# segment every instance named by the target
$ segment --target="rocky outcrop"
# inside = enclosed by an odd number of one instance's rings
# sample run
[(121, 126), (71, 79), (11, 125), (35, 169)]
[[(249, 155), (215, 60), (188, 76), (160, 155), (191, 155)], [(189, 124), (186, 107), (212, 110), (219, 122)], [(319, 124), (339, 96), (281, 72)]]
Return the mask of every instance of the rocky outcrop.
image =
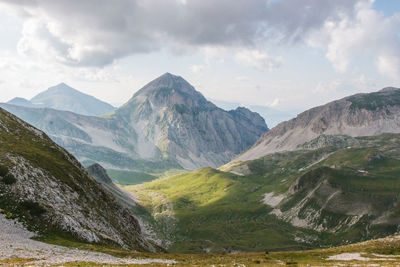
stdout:
[(301, 145), (312, 140), (321, 135), (346, 135), (354, 137), (359, 136), (371, 136), (383, 133), (400, 133), (400, 89), (392, 88), (386, 88), (378, 92), (366, 94), (358, 94), (317, 107), (306, 111), (300, 114), (294, 119), (281, 123), (262, 136), (254, 146), (234, 159), (234, 161), (242, 161), (256, 159), (268, 154), (276, 152), (296, 150)]
[(4, 173), (13, 177), (13, 179), (0, 179), (0, 209), (11, 218), (18, 218), (32, 231), (49, 236), (61, 234), (70, 236), (76, 239), (88, 242), (97, 242), (118, 245), (125, 248), (146, 251), (154, 251), (155, 247), (143, 237), (139, 223), (132, 211), (126, 208), (123, 204), (91, 177), (87, 173), (74, 157), (50, 140), (45, 134), (0, 108), (0, 164)]
[(105, 169), (99, 164), (95, 163), (87, 167), (86, 169), (89, 174), (99, 182), (101, 183), (112, 184), (112, 180), (111, 179), (108, 175)]

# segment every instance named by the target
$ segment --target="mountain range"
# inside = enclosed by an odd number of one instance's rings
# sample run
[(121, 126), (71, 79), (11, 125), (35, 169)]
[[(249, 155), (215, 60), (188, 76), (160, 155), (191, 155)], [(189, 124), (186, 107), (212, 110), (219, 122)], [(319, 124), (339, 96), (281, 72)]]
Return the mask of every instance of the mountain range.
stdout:
[(115, 110), (113, 106), (94, 97), (83, 93), (63, 83), (59, 84), (49, 88), (45, 91), (40, 93), (29, 100), (23, 98), (17, 97), (7, 102), (9, 104), (27, 107), (38, 108), (50, 108), (59, 110), (68, 111), (83, 115), (94, 116), (107, 114)]
[(100, 117), (83, 116), (79, 114), (57, 110), (17, 106), (8, 104), (0, 104), (3, 108), (44, 131), (57, 143), (68, 150), (82, 162), (87, 165), (94, 163), (101, 163), (105, 168), (147, 171), (159, 171), (174, 168), (194, 169), (207, 166), (217, 167), (228, 162), (238, 154), (252, 145), (268, 128), (261, 116), (245, 108), (238, 108), (229, 112), (219, 108), (207, 100), (186, 81), (181, 77), (166, 73), (148, 84), (141, 89), (123, 106), (106, 116)]

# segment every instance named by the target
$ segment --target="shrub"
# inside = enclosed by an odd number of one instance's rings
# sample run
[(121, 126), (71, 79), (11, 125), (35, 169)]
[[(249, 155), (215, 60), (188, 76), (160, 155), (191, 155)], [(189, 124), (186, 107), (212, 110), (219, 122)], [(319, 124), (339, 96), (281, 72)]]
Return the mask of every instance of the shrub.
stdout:
[(8, 174), (8, 168), (6, 166), (2, 165), (0, 165), (0, 176), (4, 177), (4, 176)]
[(17, 180), (16, 179), (12, 174), (9, 173), (7, 174), (3, 177), (2, 182), (8, 185), (14, 184)]
[(44, 213), (46, 212), (46, 210), (36, 202), (30, 200), (26, 200), (21, 203), (22, 208), (28, 211), (33, 216), (39, 216)]
[(15, 218), (14, 214), (13, 214), (10, 212), (6, 212), (6, 218), (9, 219), (14, 219)]

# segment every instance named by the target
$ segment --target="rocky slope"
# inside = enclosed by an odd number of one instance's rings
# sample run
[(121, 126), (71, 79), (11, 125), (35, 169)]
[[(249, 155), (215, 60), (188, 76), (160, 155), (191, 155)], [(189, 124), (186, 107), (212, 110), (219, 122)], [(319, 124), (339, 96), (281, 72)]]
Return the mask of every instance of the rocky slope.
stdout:
[(139, 223), (132, 212), (90, 176), (74, 157), (50, 140), (45, 134), (2, 109), (0, 109), (0, 207), (8, 218), (16, 218), (23, 222), (30, 230), (45, 236), (65, 236), (83, 241), (118, 245), (125, 248), (140, 250), (155, 250), (152, 244), (143, 237)]
[(323, 134), (328, 135), (369, 136), (377, 135), (383, 133), (400, 133), (400, 89), (394, 88), (386, 88), (381, 91), (367, 94), (359, 94), (344, 98), (306, 111), (300, 114), (295, 118), (286, 122), (281, 123), (262, 136), (252, 148), (238, 156), (234, 161), (242, 161), (256, 159), (268, 154), (281, 151), (290, 151), (298, 149), (299, 145), (306, 143)]
[(195, 169), (200, 167), (209, 166), (216, 167), (229, 161), (238, 154), (252, 145), (268, 129), (262, 117), (244, 108), (240, 108), (228, 112), (221, 109), (208, 101), (187, 82), (183, 78), (167, 73), (148, 84), (140, 90), (123, 106), (107, 117), (89, 117), (67, 112), (48, 109), (37, 109), (4, 104), (0, 105), (4, 108), (47, 133), (54, 141), (68, 150), (82, 162), (89, 164), (97, 162), (106, 168), (153, 171), (175, 168)]
[(102, 183), (108, 184), (112, 184), (112, 180), (111, 179), (108, 175), (105, 169), (100, 165), (96, 163), (89, 166), (86, 169), (89, 174), (99, 182)]
[(138, 153), (145, 157), (150, 155), (155, 156), (160, 155), (164, 158), (171, 158), (177, 161), (179, 165), (187, 169), (194, 169), (205, 166), (217, 166), (233, 157), (253, 144), (261, 134), (268, 130), (264, 120), (261, 116), (244, 108), (240, 108), (227, 112), (219, 108), (207, 100), (186, 81), (181, 77), (166, 73), (139, 90), (126, 104), (116, 111), (113, 117), (126, 123), (134, 126), (135, 130), (144, 134), (138, 138), (137, 149)]
[(92, 96), (83, 93), (63, 83), (57, 85), (49, 88), (45, 91), (35, 96), (30, 100), (22, 98), (15, 98), (6, 103), (20, 106), (40, 108), (51, 108), (60, 110), (69, 111), (79, 114), (92, 116), (108, 114), (116, 109), (109, 104), (102, 101)]

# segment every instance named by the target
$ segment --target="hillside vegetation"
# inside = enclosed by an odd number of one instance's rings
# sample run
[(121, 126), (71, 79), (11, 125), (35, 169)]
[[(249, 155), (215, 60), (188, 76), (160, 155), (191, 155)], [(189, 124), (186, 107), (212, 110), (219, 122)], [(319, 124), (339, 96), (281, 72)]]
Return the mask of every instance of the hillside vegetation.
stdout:
[(397, 232), (400, 218), (399, 202), (400, 182), (400, 134), (385, 134), (373, 137), (322, 136), (303, 145), (301, 149), (296, 151), (271, 154), (260, 159), (246, 162), (240, 162), (225, 166), (220, 170), (206, 168), (165, 179), (161, 179), (140, 185), (124, 187), (138, 196), (142, 204), (153, 214), (158, 228), (167, 232), (171, 239), (170, 251), (199, 253), (299, 249), (337, 245), (386, 236)]

